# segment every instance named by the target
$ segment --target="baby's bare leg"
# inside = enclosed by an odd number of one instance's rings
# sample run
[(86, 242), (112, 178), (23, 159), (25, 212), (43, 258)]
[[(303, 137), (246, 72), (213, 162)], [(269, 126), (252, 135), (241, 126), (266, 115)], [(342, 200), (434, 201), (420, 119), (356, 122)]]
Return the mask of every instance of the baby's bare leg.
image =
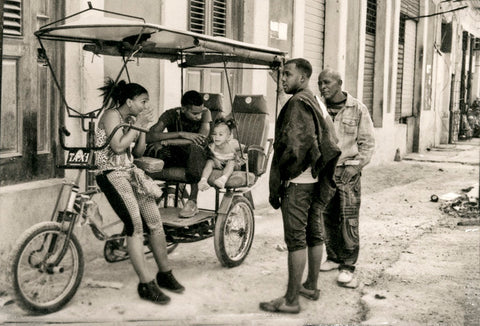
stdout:
[(211, 159), (207, 160), (206, 164), (202, 172), (202, 176), (200, 181), (198, 184), (199, 190), (204, 191), (208, 189), (210, 187), (207, 180), (208, 180), (208, 178), (212, 172), (214, 165), (214, 164), (213, 160), (209, 160)]
[(223, 170), (223, 175), (214, 181), (214, 183), (218, 188), (223, 189), (229, 177), (230, 177), (234, 170), (235, 165), (235, 161), (233, 160), (231, 160), (227, 162), (224, 169)]
[(226, 164), (225, 168), (223, 170), (223, 176), (226, 176), (227, 180), (230, 177), (234, 170), (235, 166), (235, 160), (229, 160)]

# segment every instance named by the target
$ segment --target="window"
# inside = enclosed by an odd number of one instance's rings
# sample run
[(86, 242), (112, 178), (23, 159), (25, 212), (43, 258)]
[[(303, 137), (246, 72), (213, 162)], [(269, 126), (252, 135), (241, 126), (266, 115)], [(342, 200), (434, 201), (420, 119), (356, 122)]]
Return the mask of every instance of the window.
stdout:
[(3, 15), (4, 20), (3, 24), (3, 33), (6, 35), (22, 35), (22, 5), (21, 0), (4, 0), (4, 11)]
[(189, 29), (191, 31), (203, 34), (227, 37), (226, 19), (227, 15), (227, 7), (226, 0), (190, 0), (190, 6)]

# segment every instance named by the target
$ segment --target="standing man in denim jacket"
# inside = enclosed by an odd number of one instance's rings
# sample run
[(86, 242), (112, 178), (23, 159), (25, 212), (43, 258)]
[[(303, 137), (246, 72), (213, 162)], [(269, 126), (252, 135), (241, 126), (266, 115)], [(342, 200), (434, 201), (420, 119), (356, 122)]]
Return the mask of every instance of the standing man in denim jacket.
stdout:
[(320, 267), (320, 271), (340, 270), (337, 281), (340, 286), (352, 288), (357, 287), (358, 282), (354, 275), (355, 266), (359, 253), (359, 212), (361, 200), (361, 171), (370, 161), (375, 148), (374, 127), (367, 107), (357, 99), (342, 90), (342, 80), (339, 73), (331, 69), (324, 69), (318, 77), (318, 86), (334, 124), (336, 135), (339, 140), (338, 145), (342, 152), (337, 164), (335, 179), (337, 186), (336, 193), (326, 209), (324, 216), (326, 239), (327, 259)]

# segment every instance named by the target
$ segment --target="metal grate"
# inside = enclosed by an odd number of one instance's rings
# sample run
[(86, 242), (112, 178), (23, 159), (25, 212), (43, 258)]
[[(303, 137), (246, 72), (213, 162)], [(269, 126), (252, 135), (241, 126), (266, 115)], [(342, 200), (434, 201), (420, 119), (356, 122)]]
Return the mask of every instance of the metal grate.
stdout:
[(3, 33), (7, 35), (22, 35), (22, 5), (21, 0), (4, 0), (4, 11), (3, 16), (4, 20), (3, 25)]
[(367, 7), (366, 28), (366, 33), (371, 35), (375, 35), (376, 33), (376, 20), (377, 8), (377, 4), (376, 0), (368, 0), (367, 3)]

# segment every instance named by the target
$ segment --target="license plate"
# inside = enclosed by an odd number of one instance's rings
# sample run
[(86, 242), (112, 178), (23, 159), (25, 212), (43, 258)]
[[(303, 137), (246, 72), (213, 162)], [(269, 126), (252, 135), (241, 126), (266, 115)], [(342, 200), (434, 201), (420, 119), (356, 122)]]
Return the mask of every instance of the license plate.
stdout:
[(67, 165), (76, 165), (78, 166), (89, 165), (91, 155), (90, 151), (82, 149), (78, 149), (74, 150), (69, 150), (66, 161)]

